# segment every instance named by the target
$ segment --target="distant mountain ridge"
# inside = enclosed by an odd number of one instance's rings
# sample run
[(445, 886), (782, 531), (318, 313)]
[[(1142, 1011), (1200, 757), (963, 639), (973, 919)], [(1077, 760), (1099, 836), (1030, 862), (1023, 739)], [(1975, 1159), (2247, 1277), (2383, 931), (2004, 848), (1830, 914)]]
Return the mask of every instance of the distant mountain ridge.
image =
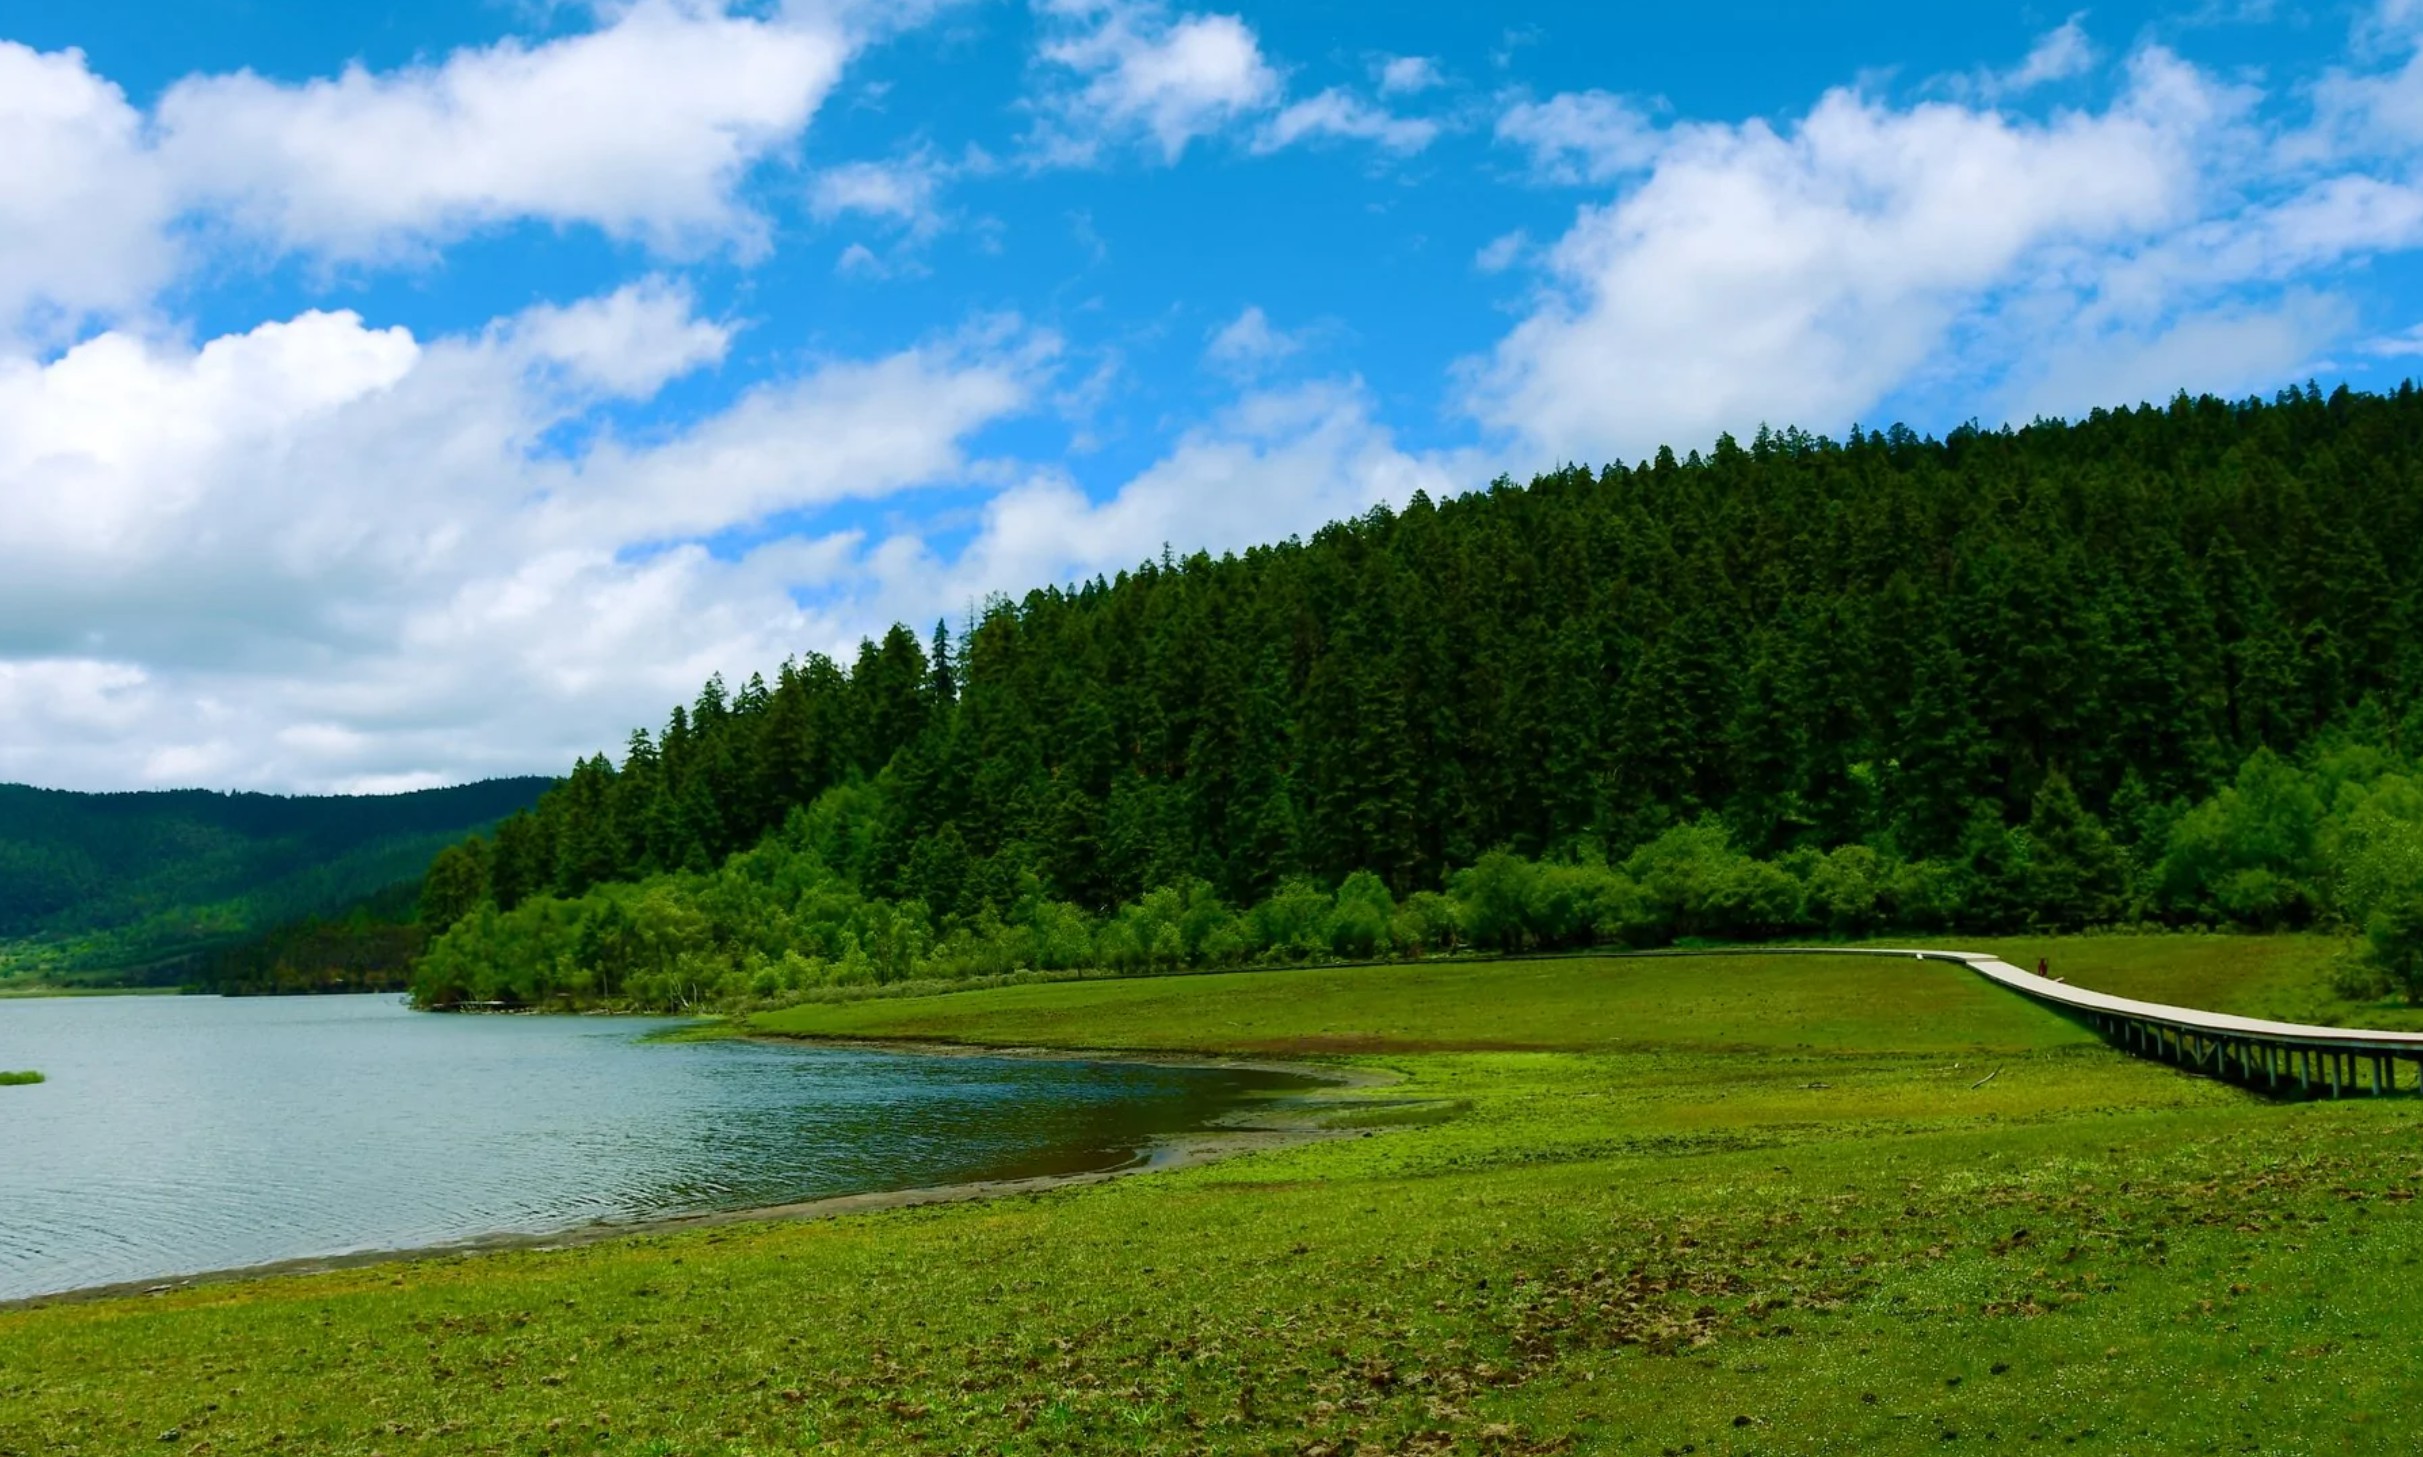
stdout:
[(416, 883), (434, 851), (535, 802), (554, 780), (533, 775), (387, 796), (297, 796), (192, 790), (92, 793), (0, 784), (0, 982), (28, 979), (91, 981), (175, 979), (175, 964), (198, 952), (299, 918), (336, 911), (401, 883)]

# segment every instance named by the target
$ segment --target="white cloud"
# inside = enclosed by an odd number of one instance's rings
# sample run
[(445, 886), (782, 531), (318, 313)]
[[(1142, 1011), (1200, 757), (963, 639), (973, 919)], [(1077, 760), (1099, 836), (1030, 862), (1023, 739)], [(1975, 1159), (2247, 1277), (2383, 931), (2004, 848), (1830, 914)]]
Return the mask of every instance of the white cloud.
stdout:
[(2010, 417), (2081, 416), (2095, 408), (2168, 400), (2184, 386), (2233, 397), (2268, 392), (2308, 372), (2324, 349), (2353, 324), (2353, 313), (2342, 301), (2300, 291), (2271, 306), (2224, 304), (2143, 330), (2118, 327), (2051, 340), (2011, 399)]
[(140, 308), (172, 271), (175, 257), (163, 231), (173, 207), (166, 180), (144, 147), (142, 118), (116, 86), (92, 74), (80, 52), (38, 53), (21, 45), (0, 41), (0, 336), (30, 324), (44, 333), (70, 333), (89, 314), (121, 314)]
[(1280, 77), (1263, 56), (1255, 32), (1234, 14), (1175, 15), (1150, 0), (1037, 0), (1037, 10), (1055, 24), (1057, 34), (1041, 47), (1046, 64), (1072, 74), (1075, 84), (1053, 91), (1040, 102), (1046, 122), (1037, 139), (1045, 161), (1075, 165), (1092, 164), (1105, 148), (1147, 137), (1165, 162), (1176, 163), (1190, 143), (1275, 104), (1283, 89)]
[(836, 260), (834, 271), (842, 277), (865, 280), (883, 279), (892, 276), (892, 270), (875, 251), (863, 243), (853, 242), (846, 246)]
[(2289, 139), (2285, 148), (2293, 159), (2306, 162), (2357, 158), (2410, 157), (2423, 143), (2423, 5), (2410, 0), (2386, 0), (2359, 31), (2359, 53), (2398, 63), (2378, 72), (2341, 67), (2328, 70), (2314, 86), (2315, 120), (2309, 133)]
[[(1177, 163), (1192, 143), (1257, 120), (1250, 146), (1262, 154), (1325, 138), (1367, 142), (1402, 155), (1424, 150), (1441, 130), (1438, 122), (1394, 113), (1338, 87), (1289, 103), (1280, 71), (1265, 56), (1254, 30), (1236, 15), (1175, 13), (1157, 0), (1031, 0), (1047, 31), (1038, 54), (1053, 82), (1031, 104), (1040, 117), (1030, 140), (1032, 163), (1051, 166), (1091, 166), (1122, 147), (1144, 143), (1166, 164)], [(1401, 62), (1381, 67), (1382, 88), (1409, 89), (1418, 76)]]
[(1308, 139), (1333, 138), (1367, 141), (1393, 152), (1408, 154), (1424, 150), (1439, 134), (1438, 124), (1427, 119), (1399, 117), (1335, 87), (1287, 106), (1269, 121), (1255, 141), (1256, 151), (1275, 151)]
[[(2026, 90), (2086, 73), (2097, 56), (2076, 19), (2044, 37), (2020, 67), (1953, 86), (1970, 101), (1896, 106), (1851, 90), (1832, 94), (1797, 125), (1677, 125), (1659, 134), (1637, 106), (1596, 92), (1515, 104), (1500, 117), (1499, 140), (1530, 152), (1533, 180), (1616, 186), (1540, 259), (1545, 274), (1520, 326), (1466, 374), (1470, 407), (1542, 459), (1645, 451), (1779, 420), (1835, 430), (1881, 409), (1910, 409), (1938, 422), (1980, 414), (2009, 417), (2188, 389), (2251, 389), (2323, 367), (2358, 315), (2324, 280), (2369, 258), (2423, 247), (2423, 61), (2410, 28), (2378, 72), (2337, 71), (2314, 91), (2315, 122), (2292, 130), (2259, 91), (2219, 81), (2156, 46), (2132, 56), (2119, 98), (2100, 111), (2059, 110), (2035, 121), (1989, 109)], [(1484, 270), (1521, 261), (1525, 244), (1509, 234), (1475, 259)]]
[(2393, 335), (2381, 336), (2364, 341), (2359, 347), (2367, 354), (2385, 358), (2408, 358), (2423, 356), (2423, 324), (2418, 324)]
[(1423, 56), (1394, 56), (1381, 59), (1374, 67), (1375, 78), (1383, 95), (1406, 95), (1415, 94), (1444, 84), (1444, 78), (1434, 59)]
[(922, 145), (915, 150), (891, 159), (855, 161), (828, 168), (814, 176), (808, 192), (809, 213), (827, 224), (846, 218), (864, 219), (886, 236), (882, 252), (861, 239), (849, 242), (836, 261), (836, 272), (847, 278), (876, 279), (926, 272), (922, 257), (925, 246), (952, 225), (939, 200), (946, 184), (959, 176), (989, 172), (994, 164), (988, 155), (973, 147), (960, 162), (947, 161)]
[(871, 363), (832, 362), (799, 380), (754, 389), (730, 408), (672, 441), (628, 449), (610, 439), (581, 464), (579, 489), (562, 494), (549, 518), (578, 525), (578, 536), (621, 543), (709, 535), (733, 525), (848, 499), (887, 496), (923, 482), (957, 478), (965, 466), (960, 442), (983, 425), (1019, 410), (1029, 400), (1035, 375), (1054, 352), (1053, 341), (992, 330), (961, 340), (905, 351)]
[(1204, 355), (1213, 368), (1235, 375), (1251, 377), (1299, 352), (1303, 346), (1301, 338), (1273, 327), (1262, 307), (1249, 306), (1230, 322), (1213, 333)]
[(335, 78), (289, 85), (248, 73), (191, 78), (170, 88), (157, 107), (161, 154), (182, 189), (278, 247), (341, 259), (375, 258), (521, 218), (589, 226), (679, 252), (758, 237), (760, 222), (735, 193), (748, 167), (798, 136), (838, 77), (851, 45), (839, 29), (726, 14), (705, 0), (636, 0), (599, 30), (531, 46), (513, 40), (455, 53), (441, 63), (378, 74), (354, 66)]
[(1507, 107), (1498, 120), (1495, 133), (1498, 143), (1521, 147), (1530, 153), (1530, 173), (1533, 181), (1553, 185), (1599, 184), (1646, 169), (1653, 164), (1667, 141), (1643, 109), (1630, 100), (1601, 91), (1558, 94), (1543, 103), (1520, 99)]
[(723, 358), (733, 333), (728, 326), (693, 316), (694, 299), (686, 287), (660, 279), (649, 279), (624, 287), (613, 294), (564, 307), (541, 304), (516, 319), (510, 332), (535, 361), (551, 362), (568, 376), (620, 397), (646, 398), (672, 380)]
[(2041, 37), (2019, 66), (2010, 71), (1988, 77), (1983, 89), (1989, 97), (2017, 96), (2042, 86), (2081, 76), (2093, 68), (2099, 56), (2084, 28), (2082, 16), (2073, 16), (2061, 26)]
[(1500, 273), (1514, 266), (1530, 252), (1532, 245), (1526, 230), (1517, 229), (1500, 235), (1481, 248), (1475, 255), (1474, 264), (1479, 271), (1489, 274)]
[[(178, 783), (381, 791), (559, 765), (618, 741), (717, 670), (740, 675), (807, 648), (842, 649), (862, 632), (959, 613), (988, 593), (1124, 569), (1162, 549), (1237, 549), (1427, 491), (1441, 497), (1484, 475), (1477, 458), (1401, 450), (1353, 380), (1255, 394), (1180, 438), (1164, 458), (1098, 500), (1049, 467), (1008, 478), (966, 457), (965, 442), (989, 423), (1030, 407), (1052, 342), (1003, 321), (884, 360), (832, 363), (760, 392), (658, 446), (607, 443), (566, 458), (532, 448), (549, 424), (574, 411), (537, 355), (569, 317), (661, 309), (663, 293), (505, 320), (476, 337), (420, 340), (340, 314), (313, 314), (192, 349), (111, 335), (43, 369), (0, 377), (0, 408), (12, 424), (50, 409), (52, 432), (0, 460), (0, 501), (20, 507), (72, 469), (125, 509), (101, 510), (91, 490), (62, 495), (75, 519), (35, 518), (0, 546), (0, 776), (99, 788)], [(966, 544), (945, 550), (919, 526), (883, 535), (788, 528), (737, 550), (710, 551), (703, 539), (852, 494), (891, 494), (931, 483), (985, 488)], [(145, 428), (127, 441), (82, 403), (132, 393), (146, 401)]]
[[(2118, 254), (2197, 220), (2212, 151), (2225, 146), (2242, 101), (2161, 51), (2139, 55), (2129, 89), (2110, 109), (2031, 122), (1938, 102), (1899, 110), (1849, 91), (1830, 93), (1800, 124), (1780, 133), (1761, 122), (1678, 127), (1648, 178), (1613, 203), (1587, 208), (1547, 256), (1548, 286), (1528, 317), (1472, 373), (1471, 408), (1547, 457), (1629, 455), (1771, 420), (1838, 427), (1925, 372), (1950, 340), (1975, 332), (1974, 311), (2012, 289), (2066, 298)], [(2067, 311), (2041, 328), (2067, 329)]]
[(985, 504), (978, 533), (954, 561), (939, 561), (916, 541), (897, 542), (884, 576), (891, 615), (914, 620), (997, 591), (1010, 591), (1130, 568), (1170, 545), (1179, 552), (1231, 550), (1302, 533), (1382, 503), (1400, 504), (1420, 489), (1436, 497), (1461, 491), (1484, 473), (1471, 455), (1410, 455), (1372, 417), (1363, 387), (1351, 381), (1311, 384), (1280, 392), (1249, 395), (1221, 418), (1185, 434), (1165, 457), (1099, 501), (1050, 472), (1004, 491)]
[(727, 13), (707, 0), (642, 0), (614, 8), (602, 28), (531, 46), (515, 40), (455, 52), (438, 63), (287, 84), (248, 72), (190, 77), (171, 85), (147, 115), (73, 51), (46, 54), (0, 41), (0, 333), (64, 343), (89, 321), (136, 320), (192, 256), (195, 236), (346, 263), (414, 257), (483, 228), (524, 220), (589, 226), (672, 253), (763, 246), (766, 224), (742, 197), (746, 174), (800, 136), (861, 36), (835, 11), (811, 18), (763, 19)]
[(853, 214), (895, 224), (919, 235), (931, 234), (942, 226), (936, 199), (954, 169), (924, 147), (891, 160), (850, 162), (823, 170), (812, 181), (809, 198), (812, 215), (826, 221)]
[[(107, 332), (48, 362), (0, 363), (0, 657), (0, 776), (91, 786), (171, 781), (312, 788), (387, 785), (548, 766), (615, 741), (718, 668), (745, 672), (879, 624), (798, 605), (852, 565), (850, 538), (813, 536), (814, 513), (836, 501), (991, 479), (966, 442), (989, 424), (1029, 408), (1052, 359), (1052, 340), (1005, 321), (874, 361), (828, 361), (657, 438), (624, 439), (596, 409), (608, 396), (637, 397), (723, 354), (729, 330), (694, 316), (678, 287), (645, 281), (597, 300), (535, 310), (472, 335), (423, 339), (343, 313), (314, 312), (200, 345)], [(565, 424), (588, 442), (568, 451), (556, 441)]]

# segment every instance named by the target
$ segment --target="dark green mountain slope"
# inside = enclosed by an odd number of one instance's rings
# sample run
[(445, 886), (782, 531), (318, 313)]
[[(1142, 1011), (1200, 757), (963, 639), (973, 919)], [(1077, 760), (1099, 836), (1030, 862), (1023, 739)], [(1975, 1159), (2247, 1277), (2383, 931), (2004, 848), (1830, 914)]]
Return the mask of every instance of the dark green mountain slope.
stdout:
[(191, 791), (90, 794), (0, 784), (0, 975), (86, 981), (175, 978), (180, 960), (204, 948), (305, 916), (349, 906), (389, 886), (416, 881), (436, 850), (534, 803), (552, 780), (521, 778), (394, 795), (295, 797)]

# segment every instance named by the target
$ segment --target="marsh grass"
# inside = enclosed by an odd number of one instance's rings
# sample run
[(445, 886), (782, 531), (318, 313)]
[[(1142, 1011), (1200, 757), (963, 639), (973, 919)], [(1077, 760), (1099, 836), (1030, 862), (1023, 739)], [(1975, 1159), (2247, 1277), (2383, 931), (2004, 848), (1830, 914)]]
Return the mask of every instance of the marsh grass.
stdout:
[[(2113, 1052), (2073, 1025), (1946, 967), (1745, 957), (1737, 962), (1500, 965), (1067, 984), (796, 1010), (764, 1019), (791, 1032), (1311, 1056), (1397, 1079), (1325, 1095), (1347, 1126), (1422, 1102), (1454, 1113), (1172, 1173), (1032, 1197), (367, 1269), (0, 1315), (0, 1452), (153, 1451), (162, 1432), (216, 1451), (772, 1454), (777, 1452), (1852, 1453), (2050, 1447), (2086, 1451), (2413, 1451), (2423, 1412), (2411, 1355), (2423, 1326), (2409, 1292), (2423, 1254), (2423, 1123), (2414, 1100), (2281, 1105)], [(2153, 983), (2155, 959), (2112, 963)]]

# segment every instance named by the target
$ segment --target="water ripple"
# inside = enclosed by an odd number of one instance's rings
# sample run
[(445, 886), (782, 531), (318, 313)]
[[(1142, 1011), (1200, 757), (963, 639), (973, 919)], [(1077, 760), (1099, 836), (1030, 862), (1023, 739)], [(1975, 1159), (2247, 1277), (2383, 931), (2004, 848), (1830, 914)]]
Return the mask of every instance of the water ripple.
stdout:
[(42, 1067), (50, 1081), (0, 1094), (0, 1298), (299, 1258), (786, 1202), (835, 1194), (1120, 1165), (1159, 1134), (1196, 1126), (1275, 1077), (1222, 1071), (980, 1058), (927, 1058), (741, 1043), (646, 1043), (646, 1020), (433, 1017), (409, 1013), (390, 997), (253, 999), (151, 998), (0, 1001), (0, 1066)]

